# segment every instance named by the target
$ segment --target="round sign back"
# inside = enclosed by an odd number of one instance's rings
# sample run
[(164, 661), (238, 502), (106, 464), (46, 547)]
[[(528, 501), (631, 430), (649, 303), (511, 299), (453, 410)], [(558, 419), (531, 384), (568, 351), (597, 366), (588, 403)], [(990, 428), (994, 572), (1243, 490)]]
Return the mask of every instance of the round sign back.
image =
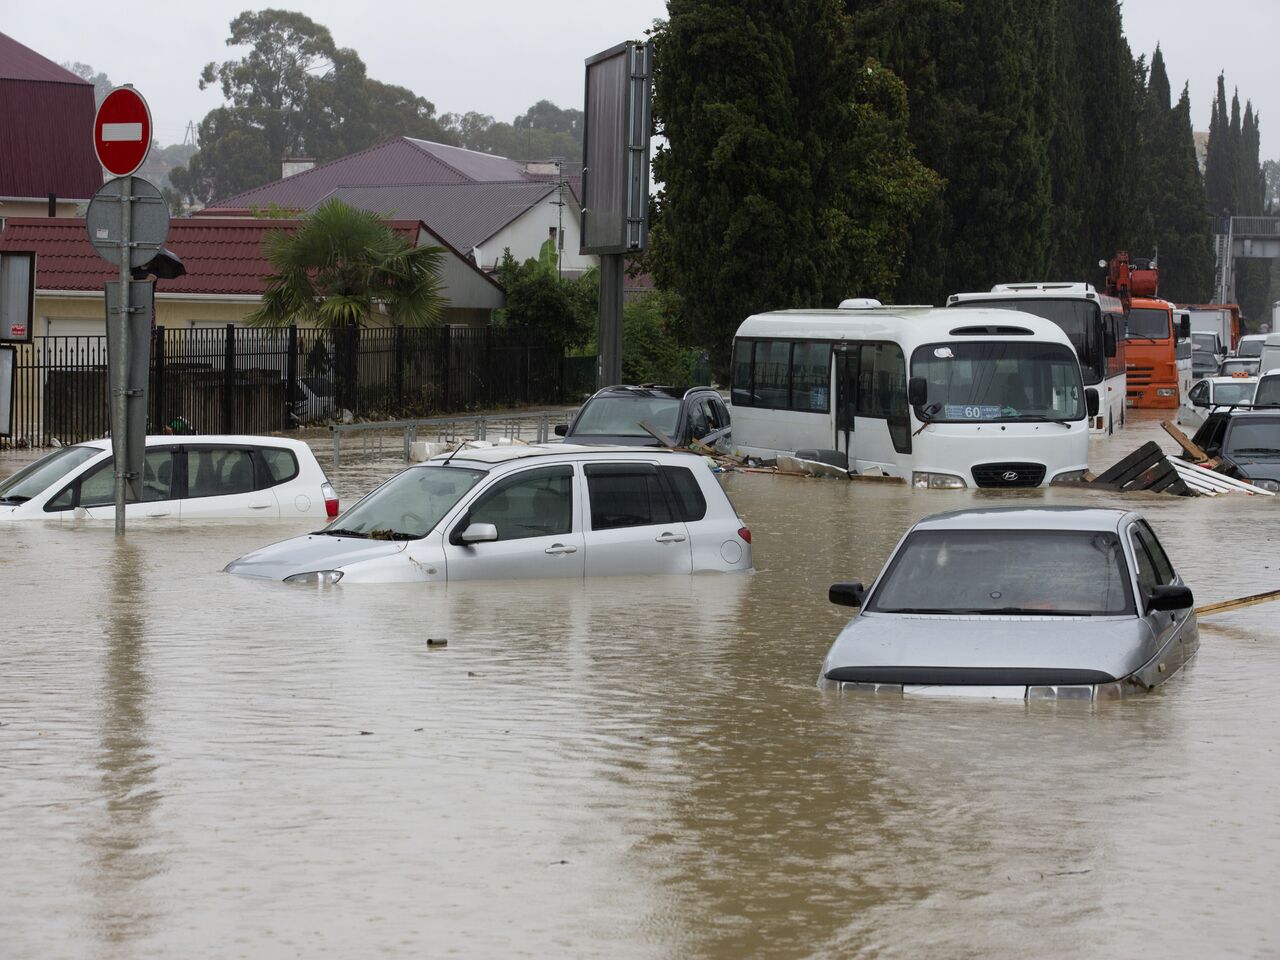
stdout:
[(94, 145), (100, 163), (110, 173), (116, 176), (128, 176), (138, 169), (146, 158), (151, 145), (152, 131), (151, 115), (145, 99), (134, 88), (125, 86), (113, 89), (104, 99), (97, 109), (94, 122)]
[(103, 258), (119, 267), (122, 257), (121, 245), (120, 198), (126, 190), (131, 191), (130, 214), (130, 267), (142, 266), (153, 258), (166, 239), (170, 220), (168, 206), (159, 189), (148, 181), (139, 177), (123, 177), (108, 181), (97, 191), (86, 212), (86, 227), (90, 241)]

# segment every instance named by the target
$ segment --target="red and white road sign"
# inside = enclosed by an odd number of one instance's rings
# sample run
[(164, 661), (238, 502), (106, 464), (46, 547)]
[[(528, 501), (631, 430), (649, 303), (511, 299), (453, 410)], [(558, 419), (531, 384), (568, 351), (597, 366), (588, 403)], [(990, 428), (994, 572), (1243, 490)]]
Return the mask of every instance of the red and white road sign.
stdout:
[(146, 100), (133, 87), (119, 87), (112, 90), (97, 108), (94, 124), (94, 145), (100, 163), (111, 174), (117, 176), (129, 176), (141, 166), (150, 149), (152, 137), (151, 115)]

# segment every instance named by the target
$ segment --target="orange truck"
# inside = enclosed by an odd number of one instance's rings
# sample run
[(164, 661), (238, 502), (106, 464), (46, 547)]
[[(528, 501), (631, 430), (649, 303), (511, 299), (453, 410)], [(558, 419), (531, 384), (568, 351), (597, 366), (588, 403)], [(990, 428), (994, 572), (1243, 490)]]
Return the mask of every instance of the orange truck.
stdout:
[(1175, 322), (1175, 305), (1158, 297), (1158, 269), (1152, 261), (1134, 258), (1131, 262), (1127, 251), (1119, 251), (1108, 265), (1107, 293), (1120, 299), (1125, 308), (1126, 404), (1138, 408), (1176, 409), (1180, 402), (1180, 393), (1189, 378), (1191, 358), (1188, 321)]

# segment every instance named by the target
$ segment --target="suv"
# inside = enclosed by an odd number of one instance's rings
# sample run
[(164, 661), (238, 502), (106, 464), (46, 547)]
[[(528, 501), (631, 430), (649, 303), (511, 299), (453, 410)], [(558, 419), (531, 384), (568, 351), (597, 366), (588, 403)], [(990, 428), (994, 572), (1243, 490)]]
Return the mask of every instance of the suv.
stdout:
[[(141, 501), (125, 503), (126, 518), (144, 520), (333, 518), (339, 511), (338, 497), (308, 445), (304, 441), (276, 437), (215, 435), (184, 437), (157, 435), (146, 438)], [(0, 482), (0, 520), (115, 519), (114, 460), (109, 438), (59, 448)]]
[(695, 439), (711, 445), (730, 436), (730, 416), (724, 401), (713, 388), (704, 386), (683, 390), (669, 387), (616, 385), (600, 389), (581, 407), (568, 425), (557, 425), (554, 433), (575, 444), (611, 444), (660, 446), (661, 442), (638, 424), (645, 420), (671, 440), (673, 446), (686, 447)]
[(1280, 492), (1280, 410), (1261, 410), (1228, 409), (1211, 411), (1192, 441), (1211, 457), (1219, 457), (1223, 464), (1222, 472), (1226, 475), (1244, 480), (1271, 492)]
[(405, 582), (441, 583), (475, 579), (577, 578), (616, 575), (749, 571), (752, 567), (751, 536), (703, 457), (683, 452), (640, 447), (607, 449), (550, 444), (461, 449), (406, 469), (382, 484), (324, 529), (255, 550), (226, 565), (229, 573), (296, 583)]

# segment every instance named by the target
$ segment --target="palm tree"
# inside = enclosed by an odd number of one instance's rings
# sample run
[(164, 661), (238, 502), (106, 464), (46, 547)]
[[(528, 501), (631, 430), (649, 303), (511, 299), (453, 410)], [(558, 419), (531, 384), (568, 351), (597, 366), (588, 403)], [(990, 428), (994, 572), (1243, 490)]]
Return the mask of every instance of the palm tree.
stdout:
[(393, 323), (417, 327), (438, 325), (448, 301), (441, 293), (441, 267), (445, 250), (436, 246), (417, 246), (393, 232), (376, 213), (354, 209), (336, 198), (318, 207), (299, 231), (271, 231), (263, 243), (268, 260), (278, 272), (269, 276), (261, 307), (247, 317), (249, 324), (264, 326), (308, 325), (336, 329), (365, 325), (380, 304)]

